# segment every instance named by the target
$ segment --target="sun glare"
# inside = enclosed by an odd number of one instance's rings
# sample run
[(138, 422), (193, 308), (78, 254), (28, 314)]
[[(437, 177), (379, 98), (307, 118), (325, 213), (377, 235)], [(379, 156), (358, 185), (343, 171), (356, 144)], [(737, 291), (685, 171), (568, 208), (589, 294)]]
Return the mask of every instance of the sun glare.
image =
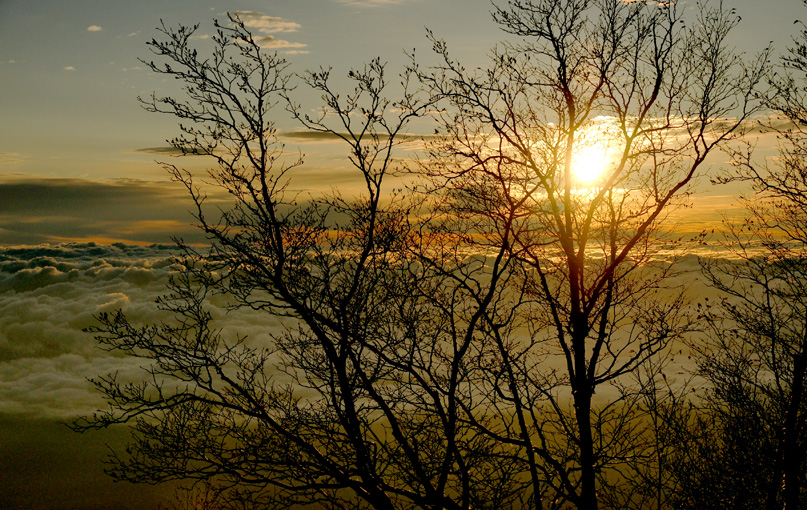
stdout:
[(595, 143), (584, 147), (573, 157), (572, 164), (572, 171), (576, 180), (582, 184), (591, 185), (598, 180), (605, 172), (609, 164), (610, 157), (607, 145), (603, 143)]

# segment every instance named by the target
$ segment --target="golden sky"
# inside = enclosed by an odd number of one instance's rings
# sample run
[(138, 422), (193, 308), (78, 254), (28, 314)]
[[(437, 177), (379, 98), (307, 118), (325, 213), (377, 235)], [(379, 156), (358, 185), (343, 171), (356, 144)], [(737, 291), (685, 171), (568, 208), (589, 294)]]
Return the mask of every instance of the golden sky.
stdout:
[[(454, 56), (469, 68), (485, 65), (486, 53), (504, 36), (490, 19), (490, 2), (483, 0), (237, 0), (224, 6), (212, 0), (146, 0), (138, 2), (111, 2), (104, 0), (83, 0), (78, 2), (5, 0), (0, 3), (0, 239), (0, 245), (54, 243), (72, 240), (120, 241), (139, 243), (168, 242), (171, 233), (193, 237), (187, 201), (155, 160), (166, 160), (166, 141), (178, 132), (172, 118), (142, 111), (136, 96), (177, 92), (176, 83), (150, 73), (138, 59), (150, 56), (145, 42), (157, 35), (155, 28), (163, 20), (167, 25), (203, 23), (198, 32), (200, 49), (212, 31), (211, 18), (224, 16), (226, 10), (239, 12), (265, 45), (289, 58), (295, 71), (333, 66), (335, 76), (344, 76), (349, 68), (359, 66), (376, 56), (388, 61), (389, 73), (397, 73), (407, 61), (403, 49), (428, 57), (431, 50), (424, 31), (427, 27), (446, 40)], [(797, 28), (792, 22), (807, 12), (800, 0), (777, 0), (775, 10), (766, 2), (751, 0), (725, 0), (726, 8), (735, 8), (743, 19), (734, 37), (739, 50), (754, 53), (772, 40), (777, 50), (785, 50)], [(347, 185), (343, 170), (347, 164), (344, 151), (337, 145), (288, 136), (283, 142), (306, 153), (306, 167), (298, 182), (303, 190)], [(693, 201), (693, 209), (731, 205), (733, 190), (715, 190), (702, 183), (698, 192), (726, 198)], [(294, 134), (301, 127), (281, 115), (277, 123), (282, 133)], [(312, 108), (317, 107), (317, 95), (300, 92), (299, 101)], [(148, 202), (139, 199), (144, 193), (152, 197)], [(198, 168), (201, 162), (182, 162)]]

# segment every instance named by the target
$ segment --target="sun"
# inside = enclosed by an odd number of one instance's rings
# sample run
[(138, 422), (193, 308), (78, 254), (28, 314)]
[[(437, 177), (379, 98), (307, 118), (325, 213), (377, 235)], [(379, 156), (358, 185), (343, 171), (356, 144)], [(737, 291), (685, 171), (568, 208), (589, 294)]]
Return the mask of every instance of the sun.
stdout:
[(605, 172), (609, 165), (611, 157), (609, 153), (608, 146), (604, 143), (593, 143), (583, 147), (572, 157), (572, 170), (574, 178), (580, 183), (588, 185), (596, 182)]

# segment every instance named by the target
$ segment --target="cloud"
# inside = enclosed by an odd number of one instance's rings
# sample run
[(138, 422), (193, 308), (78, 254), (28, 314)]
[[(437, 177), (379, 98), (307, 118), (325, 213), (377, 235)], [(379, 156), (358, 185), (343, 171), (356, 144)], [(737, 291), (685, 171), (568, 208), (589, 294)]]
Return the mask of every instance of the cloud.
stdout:
[(406, 0), (335, 0), (339, 3), (354, 7), (378, 7), (382, 6), (393, 5), (401, 3)]
[(76, 71), (76, 68), (72, 66), (65, 66), (63, 69), (66, 71)]
[[(122, 308), (138, 324), (153, 323), (162, 316), (154, 303), (155, 298), (166, 291), (165, 284), (172, 270), (174, 247), (165, 245), (143, 247), (121, 244), (72, 243), (74, 244), (0, 247), (0, 445), (0, 499), (7, 508), (45, 509), (90, 508), (129, 508), (136, 510), (156, 508), (160, 492), (147, 487), (114, 484), (103, 476), (101, 460), (109, 453), (104, 443), (111, 443), (119, 452), (129, 435), (126, 427), (114, 427), (110, 430), (76, 434), (54, 421), (69, 421), (107, 406), (87, 378), (116, 372), (125, 380), (142, 380), (144, 360), (101, 351), (91, 334), (82, 332), (81, 328), (94, 324), (93, 314)], [(216, 317), (227, 317), (227, 333), (247, 333), (251, 339), (265, 343), (267, 330), (278, 330), (279, 320), (251, 312), (235, 311), (228, 314), (213, 302), (210, 307)]]
[[(335, 134), (335, 133), (315, 131), (287, 131), (279, 134), (280, 137), (291, 140), (297, 141), (301, 143), (306, 143), (340, 141), (342, 136), (348, 138), (352, 137), (347, 133)], [(422, 140), (434, 139), (439, 137), (433, 135), (413, 134), (405, 133), (400, 133), (396, 135), (396, 140), (403, 142), (410, 142)], [(379, 139), (385, 140), (389, 138), (389, 134), (379, 133)], [(369, 141), (369, 134), (367, 138)]]
[(243, 22), (246, 27), (254, 29), (255, 35), (255, 40), (261, 47), (278, 50), (279, 49), (292, 49), (286, 53), (307, 53), (307, 51), (300, 50), (300, 48), (306, 48), (307, 44), (292, 42), (278, 38), (271, 34), (280, 33), (290, 33), (297, 32), (300, 28), (300, 24), (278, 17), (270, 16), (266, 14), (254, 11), (236, 11), (234, 14)]
[(0, 165), (11, 164), (16, 163), (22, 161), (23, 157), (19, 153), (13, 152), (0, 152)]
[[(13, 406), (14, 400), (3, 394), (26, 381), (30, 383), (34, 359), (54, 360), (41, 363), (56, 363), (65, 356), (82, 356), (87, 359), (99, 357), (91, 338), (81, 330), (93, 323), (93, 314), (127, 306), (136, 317), (153, 317), (156, 312), (152, 299), (162, 292), (173, 261), (171, 254), (174, 248), (168, 244), (143, 247), (122, 244), (100, 245), (93, 243), (23, 246), (0, 249), (0, 401)], [(52, 367), (51, 372), (64, 372), (78, 363), (70, 363), (62, 368)], [(11, 411), (0, 406), (0, 413)], [(25, 364), (14, 360), (30, 360)], [(84, 383), (72, 385), (84, 388)], [(32, 388), (24, 388), (29, 394)], [(87, 375), (79, 374), (81, 380)]]
[[(182, 151), (174, 147), (170, 146), (163, 146), (161, 147), (149, 147), (134, 149), (134, 152), (150, 154), (158, 155), (162, 155), (183, 156)], [(195, 154), (188, 154), (184, 156), (195, 156)], [(199, 156), (203, 156), (201, 153)]]
[(103, 30), (104, 29), (100, 26), (96, 25), (90, 25), (92, 26), (88, 26), (86, 30), (90, 32), (98, 32)]
[(264, 48), (276, 49), (293, 48), (304, 48), (308, 46), (302, 43), (298, 43), (290, 42), (285, 40), (279, 39), (271, 35), (260, 37), (256, 37), (255, 40), (258, 45)]
[(255, 28), (259, 28), (261, 32), (265, 33), (290, 32), (297, 32), (300, 28), (300, 24), (278, 17), (270, 16), (263, 13), (252, 11), (237, 11), (232, 13), (239, 18), (246, 27)]
[[(134, 324), (149, 324), (167, 317), (155, 306), (154, 299), (166, 291), (165, 285), (174, 268), (174, 246), (156, 245), (144, 247), (121, 244), (72, 243), (59, 245), (41, 245), (0, 248), (0, 415), (25, 414), (63, 419), (93, 411), (102, 403), (85, 378), (117, 371), (124, 379), (135, 380), (141, 377), (140, 367), (145, 361), (98, 350), (91, 334), (83, 333), (82, 329), (95, 323), (94, 314), (122, 309)], [(249, 345), (266, 347), (270, 335), (283, 331), (284, 319), (249, 309), (227, 310), (225, 299), (220, 296), (208, 302), (216, 327), (221, 326), (226, 337), (247, 336)], [(679, 260), (679, 268), (693, 271), (681, 278), (692, 279), (700, 266), (695, 255)], [(698, 285), (697, 293), (711, 296), (716, 292)]]
[[(195, 207), (184, 186), (169, 180), (155, 181), (124, 179), (102, 182), (79, 179), (35, 178), (21, 174), (0, 174), (0, 245), (78, 242), (126, 243), (144, 245), (170, 242), (173, 237), (180, 237), (190, 244), (206, 244), (205, 235), (198, 228), (191, 212)], [(329, 190), (335, 183), (362, 182), (356, 172), (347, 172), (349, 179), (343, 176), (343, 171), (328, 160), (296, 169), (290, 176), (293, 187), (313, 193)], [(201, 178), (196, 182), (201, 185), (207, 197), (204, 208), (206, 216), (212, 221), (221, 213), (219, 208), (228, 209), (233, 204), (230, 195), (214, 184), (204, 184)], [(313, 178), (310, 172), (318, 172), (323, 168), (330, 169), (331, 181), (318, 174)], [(164, 156), (171, 152), (170, 148), (151, 148), (145, 150)], [(198, 161), (194, 157), (191, 167)]]
[[(0, 183), (0, 244), (56, 242), (71, 240), (112, 240), (147, 244), (170, 241), (170, 234), (178, 235), (196, 244), (204, 238), (192, 225), (193, 219), (188, 212), (191, 205), (184, 189), (179, 185), (166, 181), (117, 180), (110, 182), (98, 182), (79, 179), (38, 179), (27, 177), (5, 177)], [(177, 228), (169, 233), (164, 227), (169, 224)]]
[[(124, 380), (142, 380), (144, 360), (101, 351), (92, 336), (80, 330), (94, 323), (93, 315), (122, 308), (135, 324), (149, 324), (165, 317), (154, 305), (154, 298), (165, 292), (165, 284), (174, 269), (172, 255), (175, 249), (170, 245), (137, 246), (122, 244), (71, 243), (67, 244), (0, 247), (0, 445), (0, 493), (8, 498), (8, 487), (12, 488), (12, 508), (68, 508), (64, 504), (77, 489), (89, 494), (103, 494), (103, 504), (81, 506), (89, 508), (108, 508), (128, 485), (117, 484), (102, 490), (84, 480), (85, 476), (101, 477), (97, 462), (104, 454), (103, 443), (110, 442), (118, 452), (127, 435), (124, 428), (113, 428), (104, 432), (77, 435), (53, 424), (54, 419), (67, 421), (106, 406), (86, 378), (116, 372)], [(223, 298), (217, 295), (209, 304), (211, 313), (228, 340), (246, 334), (250, 346), (267, 346), (270, 334), (283, 331), (283, 320), (254, 310), (226, 310)], [(130, 508), (139, 510), (156, 506), (143, 504), (143, 488), (137, 485)], [(690, 256), (678, 262), (695, 273), (700, 266), (696, 256)], [(701, 297), (712, 296), (715, 292), (696, 282), (689, 287)], [(110, 187), (75, 181), (71, 186), (110, 191)], [(686, 355), (679, 357), (677, 366), (688, 369)], [(132, 188), (148, 188), (148, 183), (127, 183)], [(62, 182), (63, 187), (70, 188), (70, 182)]]
[[(0, 416), (22, 414), (64, 419), (92, 412), (102, 406), (101, 400), (86, 378), (114, 372), (129, 380), (141, 379), (143, 360), (97, 350), (93, 336), (81, 330), (95, 323), (94, 314), (122, 309), (132, 321), (139, 324), (153, 323), (165, 317), (153, 301), (165, 292), (167, 280), (173, 269), (175, 247), (168, 245), (137, 246), (122, 244), (71, 243), (59, 245), (41, 245), (0, 248)], [(226, 311), (225, 302), (220, 299), (210, 303), (210, 310), (216, 321), (226, 321), (228, 335), (248, 335), (251, 342), (265, 344), (269, 332), (280, 332), (281, 319), (251, 310)]]
[(142, 153), (158, 155), (168, 155), (181, 156), (183, 155), (182, 151), (174, 147), (170, 146), (165, 146), (161, 147), (150, 147), (134, 149), (135, 152)]

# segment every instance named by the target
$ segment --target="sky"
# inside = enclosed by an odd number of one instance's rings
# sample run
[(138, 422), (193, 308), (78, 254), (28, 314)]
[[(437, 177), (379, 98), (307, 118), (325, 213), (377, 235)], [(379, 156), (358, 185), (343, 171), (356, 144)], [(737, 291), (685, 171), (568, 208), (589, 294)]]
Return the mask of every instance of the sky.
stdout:
[[(55, 422), (94, 410), (100, 403), (85, 378), (112, 370), (137, 370), (131, 361), (99, 353), (82, 329), (92, 323), (93, 313), (123, 307), (136, 319), (153, 317), (152, 300), (163, 291), (170, 264), (170, 237), (177, 234), (196, 241), (187, 198), (155, 161), (167, 157), (160, 150), (177, 131), (173, 118), (144, 112), (136, 97), (175, 90), (176, 84), (149, 72), (137, 58), (150, 58), (146, 42), (157, 35), (156, 26), (201, 23), (198, 35), (211, 34), (211, 20), (228, 12), (251, 12), (254, 19), (274, 18), (269, 30), (277, 50), (290, 60), (295, 71), (331, 66), (339, 76), (377, 56), (389, 62), (390, 72), (398, 72), (406, 61), (404, 50), (428, 55), (427, 27), (447, 41), (454, 55), (468, 67), (483, 66), (486, 52), (503, 37), (491, 20), (488, 0), (138, 0), (0, 0), (0, 508), (149, 508), (166, 490), (113, 485), (100, 474), (105, 440), (118, 445), (126, 433), (121, 430), (79, 437)], [(807, 8), (798, 0), (724, 0), (743, 17), (735, 38), (738, 49), (753, 53), (772, 41), (777, 51), (786, 48), (796, 30), (794, 20), (807, 17)], [(306, 142), (301, 147), (307, 154), (309, 189), (340, 184), (345, 157), (331, 146)], [(704, 229), (734, 200), (731, 192), (709, 189), (709, 197), (692, 209)], [(266, 320), (245, 315), (227, 319), (259, 337)], [(284, 118), (278, 120), (281, 133), (292, 134), (300, 128)], [(297, 144), (301, 139), (286, 135), (285, 142)]]
[[(143, 111), (136, 97), (176, 90), (173, 80), (154, 75), (138, 60), (152, 57), (145, 42), (158, 35), (156, 28), (162, 21), (169, 26), (200, 23), (199, 36), (212, 34), (212, 18), (223, 18), (227, 12), (249, 12), (283, 19), (272, 28), (278, 50), (299, 71), (333, 66), (335, 75), (344, 76), (348, 70), (379, 56), (388, 61), (390, 71), (398, 72), (405, 62), (404, 49), (429, 51), (425, 27), (451, 40), (459, 57), (477, 56), (497, 42), (498, 34), (490, 27), (488, 2), (480, 0), (463, 2), (462, 16), (457, 16), (458, 2), (417, 0), (398, 1), (384, 0), (352, 1), (327, 0), (235, 1), (227, 3), (205, 0), (183, 1), (25, 1), (0, 0), (0, 203), (0, 244), (55, 242), (82, 240), (145, 242), (167, 241), (172, 232), (193, 233), (188, 227), (187, 204), (180, 204), (177, 187), (166, 187), (167, 173), (154, 161), (165, 157), (151, 149), (165, 147), (165, 140), (177, 134), (175, 120)], [(141, 193), (150, 193), (155, 186), (159, 209), (142, 207)], [(327, 156), (310, 156), (309, 166), (332, 169)], [(291, 132), (299, 127), (283, 117), (278, 119), (278, 127)]]
[[(503, 35), (491, 20), (489, 0), (237, 0), (227, 3), (214, 0), (144, 0), (136, 2), (113, 0), (0, 0), (0, 244), (82, 241), (154, 243), (166, 241), (177, 232), (194, 240), (187, 204), (177, 186), (167, 185), (167, 174), (154, 160), (166, 158), (152, 149), (166, 147), (165, 141), (177, 133), (174, 119), (143, 111), (136, 97), (176, 90), (176, 82), (150, 73), (138, 59), (151, 58), (146, 42), (156, 35), (161, 20), (168, 25), (202, 23), (197, 35), (210, 35), (212, 18), (237, 11), (278, 18), (270, 29), (278, 51), (291, 61), (295, 71), (332, 66), (337, 77), (377, 56), (388, 62), (390, 72), (399, 72), (406, 60), (404, 49), (428, 57), (427, 27), (446, 40), (453, 54), (468, 67), (483, 66), (486, 53)], [(807, 12), (799, 0), (776, 0), (776, 8), (754, 0), (724, 0), (727, 7), (735, 7), (743, 19), (735, 38), (739, 48), (753, 54), (770, 41), (783, 50), (795, 31), (793, 21)], [(304, 145), (312, 184), (338, 180), (343, 154)], [(300, 128), (282, 116), (277, 119), (280, 130), (293, 131)], [(144, 203), (142, 195), (153, 197)]]

